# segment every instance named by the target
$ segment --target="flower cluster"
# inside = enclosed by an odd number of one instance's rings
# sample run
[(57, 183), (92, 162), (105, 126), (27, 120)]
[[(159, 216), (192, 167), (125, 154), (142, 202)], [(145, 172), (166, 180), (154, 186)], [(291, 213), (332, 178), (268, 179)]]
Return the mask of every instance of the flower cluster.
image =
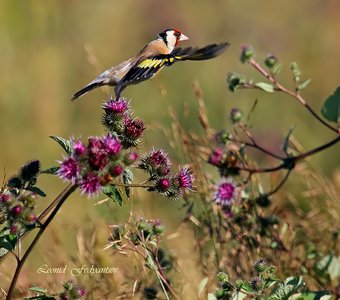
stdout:
[(140, 144), (141, 140), (145, 127), (143, 121), (137, 118), (133, 118), (129, 103), (126, 99), (122, 98), (116, 99), (111, 99), (103, 105), (104, 112), (102, 120), (103, 124), (107, 129), (110, 132), (117, 135), (119, 138), (123, 147), (126, 149)]
[(142, 157), (138, 167), (148, 173), (149, 177), (148, 181), (153, 183), (155, 185), (151, 188), (148, 189), (151, 191), (155, 191), (159, 193), (163, 194), (170, 198), (177, 198), (182, 196), (186, 190), (194, 190), (193, 184), (194, 180), (194, 176), (192, 170), (187, 166), (180, 169), (178, 173), (174, 174), (171, 173), (171, 163), (168, 156), (164, 150), (153, 150), (148, 154)]
[[(61, 144), (69, 155), (61, 161), (57, 174), (63, 179), (79, 186), (81, 192), (91, 196), (103, 190), (103, 187), (109, 184), (114, 178), (122, 175), (124, 183), (131, 183), (130, 181), (124, 182), (125, 171), (132, 173), (125, 169), (136, 162), (139, 156), (136, 152), (131, 150), (132, 147), (136, 147), (140, 142), (145, 128), (143, 121), (137, 118), (132, 118), (132, 113), (129, 102), (123, 98), (118, 99), (111, 99), (103, 105), (104, 115), (103, 113), (102, 121), (108, 132), (106, 136), (90, 137), (85, 145), (80, 139), (74, 140), (66, 141), (56, 137), (52, 137)], [(171, 174), (171, 163), (165, 151), (161, 150), (155, 150), (141, 157), (138, 167), (148, 173), (149, 177), (147, 181), (149, 183), (146, 187), (151, 191), (155, 191), (172, 198), (176, 198), (182, 196), (186, 190), (193, 190), (194, 175), (189, 167), (184, 167), (176, 174)]]
[(37, 195), (46, 196), (39, 188), (35, 186), (37, 180), (37, 176), (40, 171), (40, 162), (36, 160), (27, 163), (22, 167), (17, 175), (11, 177), (6, 184), (0, 191), (0, 224), (4, 224), (5, 228), (9, 229), (10, 234), (18, 234), (23, 230), (31, 229), (35, 227), (37, 218), (35, 212), (34, 212)]
[(69, 157), (65, 157), (63, 161), (60, 162), (60, 167), (57, 174), (63, 179), (79, 185), (81, 192), (91, 196), (101, 191), (102, 187), (106, 185), (114, 178), (123, 174), (125, 168), (135, 162), (138, 158), (138, 154), (133, 151), (124, 150), (121, 142), (119, 138), (110, 133), (104, 136), (94, 137), (88, 138), (87, 146), (80, 140), (75, 140), (71, 139)]

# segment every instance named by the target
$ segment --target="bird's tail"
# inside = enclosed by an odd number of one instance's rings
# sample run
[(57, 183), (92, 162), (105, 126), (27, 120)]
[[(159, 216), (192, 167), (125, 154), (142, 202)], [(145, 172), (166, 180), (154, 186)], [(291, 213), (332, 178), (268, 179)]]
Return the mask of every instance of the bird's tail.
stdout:
[(102, 81), (96, 81), (98, 82), (93, 82), (89, 84), (79, 91), (75, 93), (71, 99), (73, 101), (87, 93), (91, 90), (96, 88), (100, 86), (102, 86)]

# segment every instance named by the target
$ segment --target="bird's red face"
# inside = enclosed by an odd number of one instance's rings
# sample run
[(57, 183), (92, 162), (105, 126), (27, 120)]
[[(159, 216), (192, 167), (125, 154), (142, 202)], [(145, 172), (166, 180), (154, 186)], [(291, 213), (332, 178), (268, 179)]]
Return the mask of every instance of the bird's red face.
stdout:
[(174, 48), (178, 45), (180, 41), (188, 40), (189, 38), (179, 31), (180, 30), (174, 29), (167, 29), (158, 35), (160, 39), (161, 38), (162, 39), (169, 49), (170, 53), (171, 53)]

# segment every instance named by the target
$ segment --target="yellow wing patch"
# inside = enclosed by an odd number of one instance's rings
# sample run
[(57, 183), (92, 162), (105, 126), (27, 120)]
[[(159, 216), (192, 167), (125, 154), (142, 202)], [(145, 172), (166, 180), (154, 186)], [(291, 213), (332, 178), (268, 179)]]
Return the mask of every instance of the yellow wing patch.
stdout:
[(172, 63), (174, 62), (174, 58), (172, 57), (168, 58), (161, 59), (155, 58), (147, 59), (141, 62), (138, 66), (140, 68), (146, 69), (147, 68), (153, 68), (162, 67), (164, 64), (169, 62)]

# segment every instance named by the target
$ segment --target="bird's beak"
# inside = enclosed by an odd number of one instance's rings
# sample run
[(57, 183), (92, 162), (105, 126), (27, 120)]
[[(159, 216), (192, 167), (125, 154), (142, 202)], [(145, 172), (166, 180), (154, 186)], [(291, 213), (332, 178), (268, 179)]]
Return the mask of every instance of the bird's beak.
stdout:
[(179, 36), (179, 41), (182, 41), (189, 40), (189, 38), (183, 34), (181, 32), (180, 38)]

